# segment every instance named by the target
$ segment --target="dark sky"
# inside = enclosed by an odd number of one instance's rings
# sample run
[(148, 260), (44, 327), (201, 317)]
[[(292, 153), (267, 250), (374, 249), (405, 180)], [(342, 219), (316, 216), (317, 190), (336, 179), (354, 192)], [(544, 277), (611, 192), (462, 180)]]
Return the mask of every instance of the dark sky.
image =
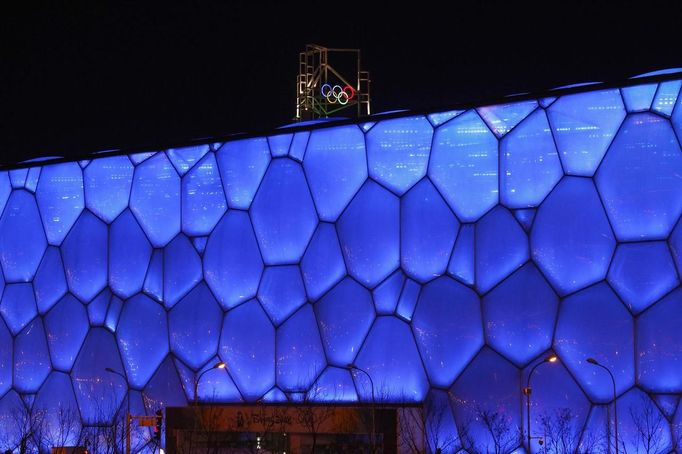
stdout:
[(365, 67), (371, 71), (374, 112), (399, 108), (423, 109), (588, 81), (618, 81), (635, 74), (661, 68), (682, 66), (682, 36), (679, 31), (680, 9), (648, 9), (622, 2), (619, 11), (589, 2), (546, 2), (547, 10), (522, 10), (506, 2), (478, 2), (482, 6), (455, 6), (455, 12), (445, 13), (427, 2), (413, 2), (413, 8), (389, 12), (391, 2), (382, 8), (341, 2), (316, 2), (292, 4), (264, 3), (243, 7), (236, 2), (189, 2), (178, 4), (137, 1), (133, 2), (95, 2), (77, 7), (46, 2), (42, 9), (24, 5), (24, 10), (2, 12), (0, 32), (0, 162), (8, 163), (43, 155), (75, 156), (90, 151), (117, 148), (149, 148), (196, 138), (269, 128), (289, 122), (294, 113), (294, 88), (298, 53), (308, 41), (330, 46), (362, 48)]

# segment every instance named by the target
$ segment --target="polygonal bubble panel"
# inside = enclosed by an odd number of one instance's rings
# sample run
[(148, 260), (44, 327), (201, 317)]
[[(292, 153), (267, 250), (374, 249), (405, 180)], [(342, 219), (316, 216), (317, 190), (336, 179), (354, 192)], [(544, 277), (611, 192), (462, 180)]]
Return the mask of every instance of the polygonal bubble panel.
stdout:
[(571, 175), (592, 176), (597, 168), (625, 116), (625, 109), (618, 89), (607, 90), (582, 93), (563, 96), (549, 107), (548, 114), (556, 142), (562, 161), (565, 172)]
[(54, 247), (48, 247), (34, 279), (34, 288), (38, 309), (41, 314), (45, 313), (67, 292), (67, 285), (60, 253), (58, 248)]
[(675, 287), (679, 283), (676, 270), (666, 242), (647, 242), (622, 244), (618, 246), (611, 266), (608, 275), (609, 282), (623, 300), (636, 315)]
[(399, 199), (376, 183), (370, 180), (364, 185), (342, 216), (337, 225), (342, 248), (350, 274), (361, 282), (371, 287), (376, 285), (399, 266), (399, 209)]
[(368, 290), (350, 278), (346, 278), (322, 298), (315, 306), (315, 310), (327, 356), (330, 364), (342, 367), (352, 363), (374, 319), (374, 309), (371, 296)]
[(298, 309), (306, 300), (305, 290), (300, 271), (298, 266), (293, 265), (291, 266), (283, 266), (267, 267), (264, 272), (258, 292), (258, 297), (271, 320), (276, 326), (280, 324)]
[(538, 206), (563, 175), (563, 171), (546, 115), (544, 110), (538, 109), (520, 124), (501, 141), (500, 148), (500, 182), (501, 192), (500, 197), (503, 204), (510, 208), (521, 208)]
[(451, 111), (435, 113), (427, 115), (428, 119), (434, 127), (436, 127), (447, 122), (448, 121), (464, 112), (463, 110), (453, 110)]
[(123, 301), (116, 297), (117, 296), (112, 296), (108, 309), (105, 320), (105, 325), (110, 331), (115, 332), (117, 328), (118, 323), (123, 304)]
[[(462, 425), (470, 422), (467, 433), (470, 440), (465, 446), (468, 452), (495, 452), (495, 443), (492, 437), (498, 437), (501, 444), (499, 452), (509, 452), (521, 444), (519, 432), (522, 426), (519, 412), (520, 404), (521, 390), (520, 374), (517, 368), (489, 348), (484, 348), (476, 357), (450, 388), (450, 396), (456, 420)], [(496, 427), (494, 436), (485, 426), (485, 421)]]
[(94, 160), (84, 171), (85, 193), (86, 206), (94, 213), (107, 223), (111, 223), (128, 205), (134, 170), (134, 166), (126, 156), (114, 156)]
[(408, 275), (422, 282), (427, 281), (445, 273), (455, 241), (459, 227), (459, 222), (438, 192), (428, 179), (423, 179), (402, 198), (401, 227), (401, 261), (402, 267)]
[(241, 392), (246, 400), (255, 400), (264, 395), (275, 383), (275, 329), (265, 313), (256, 300), (251, 300), (229, 311), (224, 319), (219, 350), (220, 357), (227, 364), (227, 368)]
[(308, 297), (313, 300), (317, 300), (343, 277), (346, 272), (345, 266), (336, 230), (333, 224), (319, 223), (303, 258), (301, 262), (301, 269)]
[(660, 83), (651, 107), (653, 111), (669, 117), (673, 111), (682, 83), (679, 79), (674, 81), (669, 81)]
[(607, 453), (611, 452), (610, 447), (615, 453), (614, 442), (615, 437), (613, 433), (612, 412), (609, 404), (604, 405), (593, 405), (582, 433), (578, 447), (580, 452), (590, 453), (595, 452)]
[(596, 175), (596, 183), (617, 237), (621, 241), (641, 239), (665, 239), (682, 212), (682, 152), (669, 122), (656, 115), (646, 113), (628, 116), (614, 141)]
[(102, 328), (91, 328), (74, 365), (71, 375), (74, 389), (84, 424), (96, 425), (101, 424), (109, 424), (118, 410), (127, 390), (126, 381), (118, 375), (104, 370), (108, 367), (120, 374), (124, 373), (114, 335)]
[(676, 133), (678, 137), (682, 137), (682, 96), (679, 96), (675, 107), (672, 114), (671, 122)]
[(479, 114), (495, 134), (500, 137), (508, 133), (522, 121), (532, 112), (537, 109), (537, 101), (531, 100), (507, 104), (488, 106), (477, 108)]
[(403, 194), (426, 174), (433, 133), (433, 128), (425, 117), (420, 116), (392, 119), (379, 122), (367, 135), (367, 146), (369, 173), (371, 177), (399, 195)]
[(450, 121), (437, 129), (434, 138), (429, 169), (429, 176), (457, 215), (460, 220), (469, 222), (476, 220), (498, 202), (498, 141), (475, 111), (471, 110)]
[(448, 277), (442, 277), (424, 286), (420, 295), (412, 322), (412, 328), (432, 386), (448, 387), (483, 345), (483, 337), (479, 299), (474, 291)]
[(293, 134), (280, 134), (282, 135), (269, 136), (267, 139), (270, 149), (271, 153), (273, 157), (279, 157), (286, 156), (288, 152), (293, 138)]
[(48, 451), (54, 446), (74, 446), (78, 445), (81, 428), (81, 418), (69, 376), (64, 373), (52, 372), (37, 395), (33, 405), (33, 410), (36, 415), (41, 415), (41, 435), (42, 449)]
[(554, 347), (563, 361), (592, 400), (599, 402), (607, 402), (613, 397), (612, 384), (607, 372), (597, 366), (587, 363), (586, 359), (591, 357), (607, 367), (613, 372), (619, 394), (634, 384), (634, 323), (628, 311), (609, 287), (605, 283), (601, 283), (570, 296), (563, 301), (561, 306), (555, 334)]
[(407, 321), (411, 320), (417, 303), (417, 299), (421, 290), (421, 286), (415, 281), (411, 279), (406, 279), (396, 309), (396, 315)]
[(373, 290), (373, 294), (375, 306), (377, 313), (383, 315), (390, 315), (395, 312), (406, 279), (405, 276), (400, 269), (399, 269)]
[(123, 298), (127, 298), (140, 291), (142, 288), (152, 253), (152, 248), (146, 236), (131, 212), (127, 210), (113, 222), (110, 228), (109, 245), (109, 286), (114, 293)]
[(565, 177), (548, 197), (539, 209), (535, 219), (531, 235), (531, 250), (534, 259), (555, 288), (562, 294), (570, 293), (600, 280), (605, 277), (615, 245), (615, 241), (607, 218), (593, 184), (588, 178)]
[(119, 346), (129, 383), (133, 388), (142, 389), (169, 351), (168, 340), (168, 329), (166, 315), (163, 307), (144, 295), (137, 295), (126, 302), (121, 313), (116, 333)]
[(217, 358), (212, 358), (198, 373), (198, 375), (206, 372), (199, 383), (197, 393), (199, 401), (206, 402), (214, 402), (232, 403), (241, 401), (242, 399), (238, 389), (231, 378), (226, 368), (216, 368), (215, 366), (220, 360)]
[(306, 397), (308, 401), (319, 402), (357, 402), (358, 398), (354, 383), (351, 374), (347, 368), (327, 367), (308, 392)]
[(682, 341), (682, 290), (676, 289), (675, 291), (656, 304), (640, 316), (637, 322), (637, 383), (646, 389), (653, 392), (670, 393), (682, 392), (682, 353), (679, 347)]
[(456, 423), (451, 409), (447, 392), (441, 390), (431, 389), (424, 404), (425, 409), (424, 420), (425, 433), (430, 434), (425, 437), (429, 453), (442, 453), (453, 454), (459, 452), (459, 448), (461, 444)]
[(6, 208), (0, 218), (0, 259), (5, 279), (10, 282), (15, 281), (28, 281), (32, 279), (40, 262), (46, 247), (45, 234), (41, 225), (40, 215), (33, 195), (23, 190), (13, 192), (9, 198)]
[(105, 289), (92, 301), (87, 306), (88, 315), (91, 326), (100, 326), (105, 323), (106, 315), (112, 293), (107, 289)]
[[(408, 324), (394, 317), (388, 316), (383, 316), (377, 318), (359, 353), (356, 361), (357, 367), (367, 372), (373, 380), (376, 400), (390, 402), (419, 402), (423, 400), (428, 390), (429, 384), (412, 334)], [(355, 372), (354, 377), (361, 400), (366, 401), (372, 401), (371, 387), (365, 374), (360, 372)]]
[[(30, 427), (31, 421), (28, 409), (18, 394), (14, 391), (9, 391), (0, 401), (0, 426), (3, 432), (3, 446), (19, 446), (21, 442), (26, 436), (26, 427)], [(27, 450), (33, 448), (30, 438), (26, 445)], [(39, 450), (36, 446), (36, 452)]]
[(141, 153), (136, 153), (128, 155), (129, 159), (133, 162), (133, 164), (137, 166), (137, 165), (151, 157), (157, 153), (155, 152), (139, 152)]
[(281, 326), (277, 329), (277, 383), (284, 391), (306, 391), (316, 379), (321, 371), (327, 365), (315, 318), (311, 305), (305, 305)]
[(159, 153), (145, 161), (136, 168), (130, 200), (130, 207), (152, 244), (156, 247), (162, 247), (167, 243), (180, 231), (181, 217), (181, 203), (180, 199), (181, 185), (180, 178), (165, 154)]
[(208, 144), (199, 145), (172, 149), (167, 149), (166, 154), (180, 175), (184, 175), (203, 157), (209, 152), (210, 148)]
[(147, 404), (152, 409), (183, 406), (187, 405), (187, 400), (177, 371), (172, 360), (171, 356), (168, 356), (156, 371), (144, 390), (144, 397)]
[(0, 395), (4, 394), (12, 387), (12, 376), (13, 360), (12, 358), (13, 354), (12, 335), (5, 323), (0, 320), (0, 343), (3, 347), (0, 351)]
[(646, 452), (660, 454), (672, 452), (673, 441), (670, 427), (664, 416), (649, 397), (638, 388), (633, 388), (624, 395), (619, 397), (617, 405), (619, 438), (621, 439), (621, 450), (626, 453), (633, 452)]
[(534, 264), (529, 262), (486, 295), (483, 299), (483, 312), (487, 343), (519, 366), (524, 365), (551, 346), (559, 299)]
[(224, 194), (217, 162), (212, 152), (201, 160), (182, 180), (182, 229), (188, 236), (208, 235), (227, 209), (227, 202)]
[(144, 292), (148, 294), (158, 301), (163, 301), (163, 250), (157, 249), (153, 251), (152, 256), (143, 286)]
[(367, 164), (365, 154), (365, 142), (363, 133), (356, 125), (318, 130), (311, 133), (305, 157), (304, 167), (321, 221), (335, 221), (361, 186), (367, 177)]
[(84, 305), (72, 296), (67, 294), (45, 317), (45, 326), (53, 367), (58, 370), (66, 372), (70, 371), (89, 329), (89, 320)]
[(293, 159), (299, 162), (303, 161), (307, 144), (309, 140), (310, 135), (310, 131), (301, 131), (296, 133), (295, 132), (289, 151), (289, 156)]
[(630, 87), (625, 87), (621, 89), (625, 106), (629, 112), (636, 112), (649, 110), (658, 86), (657, 84), (647, 84), (645, 85), (641, 85)]
[(164, 250), (164, 259), (163, 288), (164, 302), (166, 307), (170, 308), (202, 279), (202, 266), (201, 259), (193, 246), (187, 237), (183, 235), (179, 235), (172, 240)]
[(107, 282), (107, 258), (108, 230), (106, 225), (86, 209), (81, 216), (65, 240), (62, 246), (62, 251), (67, 280), (70, 290), (83, 301), (89, 301), (105, 287)]
[(263, 268), (263, 264), (256, 239), (247, 213), (241, 211), (231, 210), (221, 220), (209, 238), (204, 255), (204, 275), (207, 283), (215, 293), (224, 308), (228, 309), (255, 296)]
[(172, 351), (182, 360), (192, 368), (197, 369), (211, 357), (216, 354), (222, 319), (222, 312), (215, 299), (208, 288), (204, 283), (200, 283), (172, 309), (169, 315), (170, 342)]
[(24, 393), (36, 393), (51, 370), (51, 364), (43, 324), (40, 318), (36, 318), (16, 337), (14, 345), (14, 389), (19, 392)]
[(448, 268), (448, 273), (462, 282), (468, 285), (473, 285), (475, 280), (475, 243), (474, 239), (475, 229), (475, 224), (463, 224), (460, 229)]
[(0, 172), (0, 214), (2, 214), (3, 210), (12, 190), (12, 186), (10, 180), (8, 172)]
[(50, 244), (59, 245), (67, 234), (74, 223), (79, 216), (84, 207), (83, 177), (81, 169), (76, 162), (51, 165), (43, 167), (37, 190), (36, 195), (47, 237)]
[(10, 284), (6, 286), (0, 305), (0, 312), (14, 336), (25, 327), (37, 314), (36, 306), (32, 284)]
[(498, 206), (482, 218), (476, 225), (476, 268), (477, 286), (480, 291), (484, 293), (491, 289), (496, 284), (521, 266), (529, 257), (528, 239), (523, 229), (508, 210), (502, 207)]
[(268, 264), (283, 264), (299, 262), (317, 224), (317, 215), (300, 165), (287, 158), (274, 160), (270, 166), (255, 197), (251, 211), (253, 224), (261, 249), (264, 260)]
[(217, 153), (217, 158), (229, 207), (243, 209), (249, 208), (264, 175), (270, 161), (270, 151), (265, 137), (226, 142)]

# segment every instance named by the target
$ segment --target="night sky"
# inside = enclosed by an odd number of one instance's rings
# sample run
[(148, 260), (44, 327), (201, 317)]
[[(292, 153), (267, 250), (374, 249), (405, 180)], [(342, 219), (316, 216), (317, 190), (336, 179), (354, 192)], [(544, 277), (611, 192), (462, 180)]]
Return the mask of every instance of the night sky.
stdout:
[[(667, 67), (682, 67), (682, 37), (679, 31), (680, 9), (643, 9), (629, 5), (624, 13), (585, 2), (546, 2), (547, 10), (521, 10), (508, 3), (486, 2), (485, 6), (456, 7), (456, 13), (445, 13), (425, 2), (415, 2), (413, 8), (390, 12), (388, 2), (383, 9), (342, 2), (314, 2), (304, 7), (280, 2), (240, 8), (233, 2), (192, 2), (177, 5), (149, 2), (114, 2), (75, 6), (49, 4), (39, 8), (24, 5), (22, 11), (3, 11), (0, 32), (0, 162), (7, 164), (38, 156), (76, 156), (92, 151), (118, 148), (151, 149), (202, 137), (214, 137), (245, 131), (258, 131), (288, 123), (294, 115), (294, 87), (299, 51), (310, 41), (331, 47), (359, 47), (363, 51), (364, 65), (372, 74), (373, 112), (402, 108), (421, 109), (447, 106), (521, 92), (537, 92), (560, 85), (590, 81), (616, 82), (636, 74)], [(558, 13), (559, 3), (567, 9)]]

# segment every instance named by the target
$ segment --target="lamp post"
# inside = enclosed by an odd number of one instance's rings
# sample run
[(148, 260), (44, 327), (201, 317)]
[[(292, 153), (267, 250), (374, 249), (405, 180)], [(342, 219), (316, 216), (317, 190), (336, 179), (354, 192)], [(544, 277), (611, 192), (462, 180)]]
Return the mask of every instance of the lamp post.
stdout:
[(618, 435), (618, 426), (617, 403), (617, 392), (615, 379), (612, 373), (609, 368), (604, 365), (600, 363), (595, 359), (590, 357), (585, 360), (591, 364), (602, 368), (607, 371), (611, 379), (613, 387), (613, 394), (614, 414), (615, 436), (615, 454), (618, 454), (618, 444), (619, 440)]
[(376, 404), (375, 397), (374, 384), (370, 374), (365, 370), (357, 366), (353, 363), (346, 365), (351, 371), (356, 370), (365, 374), (368, 378), (370, 382), (371, 387), (372, 407), (372, 427), (371, 438), (372, 452), (376, 451), (375, 450), (376, 439), (375, 420), (375, 408)]
[[(130, 395), (128, 389), (126, 400), (127, 398), (127, 403), (126, 428), (126, 453), (131, 453), (131, 423), (130, 400)], [(105, 369), (106, 372), (117, 375), (123, 378), (127, 384), (127, 378), (124, 374), (113, 369), (107, 366)]]
[(194, 383), (194, 393), (193, 406), (197, 406), (198, 402), (198, 387), (200, 380), (204, 374), (210, 371), (217, 369), (222, 369), (226, 368), (226, 363), (220, 361), (212, 366), (211, 368), (207, 369), (200, 374), (197, 378)]
[(559, 358), (555, 355), (550, 355), (534, 366), (530, 371), (528, 375), (527, 382), (527, 386), (523, 390), (524, 395), (526, 396), (527, 418), (527, 441), (529, 453), (532, 453), (531, 445), (531, 441), (533, 437), (531, 435), (531, 397), (532, 389), (530, 385), (532, 376), (535, 370), (540, 366), (547, 363), (555, 363)]

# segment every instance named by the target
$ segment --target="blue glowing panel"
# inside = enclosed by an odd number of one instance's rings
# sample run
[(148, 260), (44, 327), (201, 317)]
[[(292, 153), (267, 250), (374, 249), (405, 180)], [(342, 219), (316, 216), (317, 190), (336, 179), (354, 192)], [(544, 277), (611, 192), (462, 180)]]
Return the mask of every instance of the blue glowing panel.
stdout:
[(160, 366), (144, 389), (144, 401), (151, 410), (165, 408), (170, 406), (175, 407), (181, 407), (187, 405), (187, 401), (179, 375), (170, 356), (168, 356)]
[(673, 110), (682, 85), (682, 81), (677, 80), (673, 81), (663, 82), (660, 84), (653, 102), (652, 109), (654, 111), (669, 117)]
[(310, 134), (309, 130), (295, 133), (289, 150), (289, 157), (299, 162), (303, 161), (306, 149), (309, 140)]
[(317, 217), (312, 199), (301, 166), (297, 163), (289, 159), (277, 159), (272, 162), (254, 199), (251, 214), (253, 224), (260, 246), (264, 261), (268, 264), (284, 264), (298, 262), (301, 258), (317, 224)]
[(288, 400), (286, 394), (279, 389), (274, 386), (270, 391), (263, 396), (263, 402), (287, 402)]
[(449, 121), (464, 112), (463, 110), (454, 110), (445, 112), (429, 114), (427, 117), (434, 127), (436, 127)]
[(622, 94), (625, 105), (628, 112), (635, 112), (646, 111), (650, 109), (653, 99), (657, 89), (657, 84), (648, 84), (644, 85), (641, 85), (629, 87), (625, 87), (621, 89)]
[(124, 373), (114, 335), (104, 329), (92, 327), (76, 360), (71, 375), (76, 397), (84, 424), (109, 424), (124, 398), (127, 390), (126, 381), (121, 377), (104, 369), (109, 368), (120, 374)]
[[(197, 393), (199, 401), (204, 402), (238, 402), (242, 400), (240, 393), (230, 376), (227, 370), (218, 368), (209, 371), (203, 376), (199, 384)], [(217, 358), (213, 358), (198, 372), (201, 373), (215, 365), (220, 360)]]
[(89, 320), (84, 305), (71, 295), (67, 295), (45, 316), (44, 321), (48, 344), (52, 360), (52, 364), (55, 369), (66, 372), (70, 371), (89, 329)]
[(172, 149), (168, 149), (166, 153), (168, 157), (177, 171), (181, 176), (186, 174), (189, 170), (207, 154), (210, 150), (209, 145), (204, 144), (200, 145)]
[(37, 190), (36, 195), (47, 237), (50, 244), (59, 245), (67, 234), (74, 223), (79, 216), (84, 207), (83, 175), (81, 169), (76, 162), (45, 166), (42, 170)]
[(368, 181), (359, 192), (338, 222), (338, 231), (347, 266), (350, 274), (364, 284), (371, 287), (375, 286), (399, 266), (399, 216), (399, 199), (388, 191), (372, 181)]
[(669, 419), (673, 418), (679, 402), (680, 397), (679, 395), (665, 394), (656, 394), (651, 396), (654, 401), (664, 415)]
[(533, 100), (528, 100), (515, 103), (481, 107), (477, 109), (479, 114), (497, 136), (500, 137), (508, 133), (517, 125), (521, 122), (532, 112), (537, 109), (538, 103)]
[(437, 129), (434, 138), (429, 169), (429, 176), (458, 216), (459, 219), (466, 222), (475, 221), (498, 202), (498, 141), (478, 115), (472, 110), (456, 118)]
[(327, 367), (307, 393), (307, 400), (317, 402), (357, 402), (358, 398), (353, 380), (350, 372), (347, 368)]
[(44, 314), (67, 292), (67, 285), (59, 249), (55, 247), (48, 247), (34, 279), (34, 287), (37, 306), (40, 313)]
[(115, 332), (117, 328), (118, 323), (123, 304), (123, 301), (115, 296), (111, 297), (109, 306), (105, 320), (105, 325), (110, 331)]
[(592, 400), (601, 403), (610, 401), (613, 394), (611, 381), (605, 370), (585, 362), (588, 357), (592, 357), (610, 369), (614, 374), (619, 394), (634, 384), (634, 347), (633, 342), (634, 324), (630, 313), (606, 284), (601, 283), (570, 296), (563, 301), (560, 310), (554, 340), (555, 349), (565, 364)]
[[(356, 364), (360, 368), (365, 370), (372, 378), (376, 390), (381, 390), (380, 395), (375, 399), (391, 402), (418, 402), (423, 400), (428, 390), (429, 385), (426, 373), (424, 371), (418, 350), (408, 324), (394, 317), (388, 316), (383, 316), (377, 318), (357, 358)], [(360, 398), (364, 401), (371, 401), (372, 396), (371, 389), (365, 374), (356, 371), (354, 377)]]
[(29, 169), (28, 175), (26, 180), (25, 187), (28, 190), (34, 193), (36, 191), (41, 169), (40, 167), (36, 167)]
[(401, 261), (402, 267), (408, 275), (422, 282), (427, 281), (445, 273), (455, 241), (459, 227), (459, 223), (453, 213), (428, 179), (423, 179), (402, 198), (401, 225)]
[(203, 255), (208, 239), (208, 237), (195, 237), (193, 238), (192, 239), (192, 243), (199, 254)]
[(396, 315), (401, 318), (409, 322), (412, 318), (422, 286), (413, 280), (408, 278), (405, 282), (396, 310)]
[(40, 433), (43, 452), (48, 452), (54, 446), (77, 446), (79, 442), (79, 437), (81, 430), (81, 419), (70, 378), (66, 373), (52, 372), (37, 395), (33, 405), (33, 410), (36, 415), (42, 415)]
[(204, 255), (204, 275), (207, 282), (224, 308), (228, 309), (255, 296), (263, 269), (263, 265), (257, 242), (247, 213), (231, 209), (221, 220), (209, 238)]
[(16, 337), (14, 345), (14, 389), (21, 393), (33, 393), (37, 392), (51, 370), (51, 364), (43, 324), (40, 318), (36, 318), (34, 321), (27, 325), (25, 329)]
[(593, 405), (582, 433), (578, 447), (581, 453), (599, 453), (608, 453), (616, 450), (613, 446), (614, 436), (612, 432), (613, 423), (611, 422), (613, 413), (608, 405)]
[(273, 157), (281, 157), (287, 155), (293, 138), (293, 134), (280, 134), (282, 135), (268, 136), (267, 139), (270, 149), (271, 153)]
[(640, 316), (637, 322), (637, 383), (646, 389), (653, 392), (672, 393), (682, 392), (682, 352), (679, 347), (682, 343), (682, 291), (677, 289)]
[(216, 354), (222, 321), (222, 311), (207, 286), (201, 282), (170, 311), (169, 318), (169, 326), (171, 350), (183, 361), (193, 369), (197, 369), (209, 359)]
[(401, 270), (398, 270), (373, 290), (373, 294), (376, 312), (382, 315), (389, 315), (394, 313), (406, 279)]
[(424, 286), (421, 292), (412, 323), (414, 334), (432, 386), (447, 387), (458, 376), (483, 345), (483, 334), (479, 299), (474, 291), (450, 278), (442, 277)]
[(110, 290), (105, 289), (88, 304), (87, 308), (89, 320), (92, 326), (100, 326), (104, 325), (111, 295)]
[(526, 232), (530, 232), (536, 213), (536, 209), (519, 209), (513, 211), (514, 216), (517, 220), (522, 226)]
[(34, 197), (28, 192), (20, 190), (12, 193), (0, 220), (0, 261), (4, 272), (4, 276), (7, 281), (28, 281), (32, 279), (38, 267), (46, 247), (45, 235), (41, 225), (40, 216)]
[(195, 372), (188, 367), (181, 361), (174, 357), (172, 358), (179, 376), (180, 381), (185, 393), (187, 399), (193, 402), (194, 398), (194, 388), (196, 376)]
[(86, 207), (107, 223), (111, 223), (128, 205), (132, 183), (134, 169), (133, 165), (126, 156), (116, 156), (106, 158), (96, 159), (84, 170), (85, 195)]
[(13, 363), (12, 356), (13, 354), (12, 335), (4, 322), (0, 320), (0, 343), (3, 347), (0, 351), (0, 395), (4, 394), (12, 387), (12, 373)]
[(432, 389), (429, 393), (425, 402), (425, 418), (424, 423), (426, 436), (427, 452), (432, 453), (441, 453), (454, 454), (459, 452), (460, 443), (457, 425), (450, 407), (448, 393), (441, 390)]
[(4, 208), (12, 190), (12, 184), (10, 183), (10, 179), (7, 172), (0, 172), (0, 215), (4, 209)]
[(264, 272), (258, 292), (258, 298), (262, 304), (264, 309), (274, 324), (278, 326), (306, 302), (306, 296), (304, 286), (299, 267), (295, 265), (283, 266), (267, 267)]
[(346, 278), (321, 299), (315, 306), (315, 310), (320, 327), (320, 331), (329, 363), (337, 366), (344, 367), (354, 361), (358, 351), (370, 328), (374, 319), (374, 309), (371, 296), (368, 290), (350, 278)]
[[(8, 173), (3, 171), (2, 176), (3, 181), (2, 185), (3, 189), (2, 193), (6, 195), (5, 199), (5, 203), (12, 188), (18, 189), (24, 187), (25, 183), (28, 173), (28, 167), (23, 169), (18, 169), (9, 171), (9, 180), (7, 180)], [(10, 187), (8, 190), (5, 182), (10, 181)]]
[(617, 249), (611, 266), (608, 275), (609, 282), (623, 300), (635, 314), (639, 313), (679, 284), (677, 273), (666, 242), (647, 242), (645, 243), (631, 243), (619, 245)]
[(304, 167), (321, 221), (335, 221), (339, 216), (361, 186), (367, 177), (367, 164), (365, 154), (365, 140), (362, 131), (355, 125), (312, 131), (304, 160)]
[(373, 128), (376, 123), (377, 122), (365, 122), (358, 125), (362, 128), (363, 132), (367, 132)]
[(265, 313), (256, 300), (251, 300), (228, 312), (224, 319), (219, 350), (220, 357), (227, 364), (227, 368), (245, 400), (256, 400), (265, 394), (275, 383), (275, 329)]
[(557, 186), (538, 210), (531, 234), (531, 249), (533, 258), (555, 288), (562, 294), (570, 293), (600, 280), (605, 277), (615, 246), (615, 241), (609, 223), (594, 186), (590, 180), (582, 178), (565, 177)]
[(223, 190), (218, 167), (214, 154), (212, 153), (202, 159), (200, 163), (191, 170), (182, 180), (182, 229), (188, 236), (209, 235), (227, 208), (227, 204)]
[(485, 293), (529, 259), (528, 239), (524, 231), (509, 211), (499, 205), (478, 222), (476, 226), (476, 266), (477, 286), (480, 291)]
[(176, 237), (164, 250), (164, 274), (163, 287), (164, 303), (167, 308), (171, 308), (190, 290), (201, 280), (202, 274), (202, 266), (201, 259), (189, 239), (185, 236), (181, 234)]
[(180, 231), (181, 215), (181, 202), (180, 198), (181, 186), (180, 178), (165, 154), (160, 153), (145, 161), (136, 168), (131, 195), (130, 207), (154, 247), (163, 247)]
[(127, 210), (113, 222), (110, 228), (109, 245), (109, 286), (114, 293), (123, 298), (129, 297), (141, 290), (144, 282), (152, 253), (152, 248), (146, 236), (131, 212)]
[(117, 331), (117, 339), (128, 379), (129, 385), (140, 390), (152, 376), (154, 372), (169, 351), (168, 342), (168, 329), (165, 310), (162, 306), (144, 295), (137, 295), (126, 302), (121, 313)]
[(306, 391), (316, 379), (326, 364), (325, 356), (313, 310), (311, 305), (305, 305), (281, 326), (277, 330), (276, 362), (277, 366), (277, 384), (285, 391)]
[(229, 206), (233, 208), (248, 209), (261, 182), (270, 161), (270, 152), (266, 138), (254, 138), (224, 143), (217, 153), (218, 162), (223, 183)]
[(671, 452), (673, 441), (670, 426), (664, 416), (649, 397), (638, 388), (634, 388), (618, 398), (618, 428), (622, 451), (627, 453), (634, 452), (646, 452), (662, 454)]
[(448, 268), (448, 273), (459, 280), (468, 285), (474, 285), (475, 265), (475, 260), (474, 256), (475, 248), (474, 242), (475, 224), (463, 224), (460, 229)]
[(83, 301), (89, 301), (107, 285), (107, 256), (108, 230), (106, 225), (86, 209), (62, 244), (62, 252), (68, 285), (71, 291)]
[(548, 108), (548, 115), (563, 164), (565, 172), (571, 175), (592, 176), (597, 168), (625, 116), (625, 109), (618, 89), (589, 92), (563, 96)]
[(367, 134), (367, 156), (369, 168), (369, 175), (374, 179), (399, 195), (405, 193), (426, 174), (433, 133), (433, 129), (425, 117), (408, 117), (382, 121)]
[(483, 312), (487, 343), (519, 366), (526, 364), (551, 346), (554, 327), (558, 306), (558, 298), (537, 268), (532, 264), (526, 264), (483, 298)]
[(156, 154), (156, 152), (140, 152), (142, 153), (137, 153), (129, 155), (129, 159), (133, 162), (134, 165), (137, 165), (146, 160), (152, 156)]
[(317, 300), (342, 278), (346, 274), (346, 270), (336, 230), (333, 224), (319, 223), (301, 262), (301, 269), (308, 297), (313, 300)]
[(520, 392), (521, 386), (520, 374), (517, 368), (489, 348), (484, 348), (470, 364), (450, 389), (450, 396), (456, 420), (462, 425), (470, 421), (468, 432), (471, 446), (467, 446), (468, 452), (495, 452), (491, 432), (486, 429), (485, 421), (492, 422), (500, 429), (499, 440), (504, 443), (497, 452), (509, 452), (521, 444)]
[(144, 292), (156, 299), (158, 301), (163, 301), (163, 250), (158, 250), (158, 249), (153, 252), (143, 287)]
[(656, 115), (645, 113), (632, 115), (627, 118), (609, 150), (596, 176), (596, 183), (615, 232), (618, 239), (624, 241), (640, 239), (665, 239), (682, 212), (682, 152), (669, 122)]
[(675, 107), (672, 114), (671, 121), (674, 129), (678, 137), (682, 137), (682, 96), (679, 96)]
[(500, 172), (501, 202), (509, 208), (521, 208), (538, 206), (564, 174), (544, 109), (538, 109), (521, 123), (501, 141), (500, 150)]
[(0, 304), (0, 312), (11, 331), (15, 335), (25, 327), (37, 314), (36, 304), (33, 289), (31, 284), (21, 283), (23, 284), (8, 284), (4, 290)]

